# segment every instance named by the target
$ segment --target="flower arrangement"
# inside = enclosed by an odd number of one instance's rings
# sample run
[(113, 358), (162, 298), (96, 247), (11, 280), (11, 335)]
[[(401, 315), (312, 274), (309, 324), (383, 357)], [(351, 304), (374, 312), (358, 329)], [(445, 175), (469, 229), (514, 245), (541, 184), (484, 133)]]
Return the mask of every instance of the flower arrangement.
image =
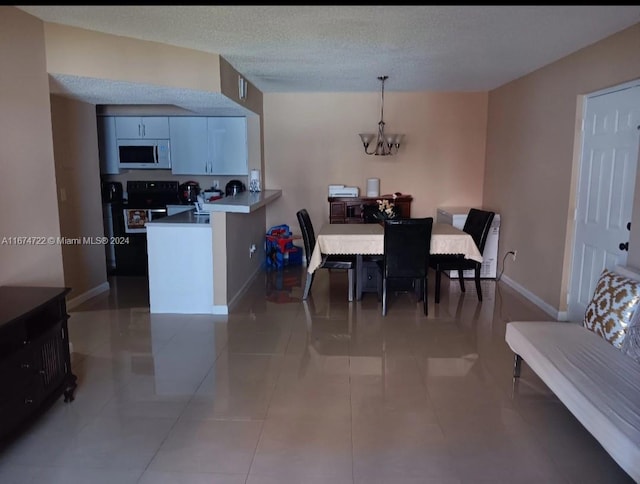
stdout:
[(377, 218), (380, 220), (391, 219), (396, 218), (398, 214), (396, 210), (395, 204), (391, 202), (387, 199), (380, 199), (376, 200), (378, 205), (378, 211)]

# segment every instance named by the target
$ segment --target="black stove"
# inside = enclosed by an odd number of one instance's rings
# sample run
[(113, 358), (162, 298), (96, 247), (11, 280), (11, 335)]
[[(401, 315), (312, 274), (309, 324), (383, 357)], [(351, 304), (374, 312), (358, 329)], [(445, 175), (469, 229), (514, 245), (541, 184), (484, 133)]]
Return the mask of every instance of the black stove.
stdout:
[(126, 181), (127, 199), (120, 203), (112, 204), (113, 234), (127, 243), (115, 245), (115, 267), (111, 273), (118, 275), (131, 275), (142, 276), (148, 274), (146, 230), (144, 221), (153, 220), (167, 216), (167, 210), (166, 206), (180, 203), (178, 192), (179, 183), (175, 181)]
[(179, 204), (180, 200), (178, 193), (178, 181), (127, 181), (127, 206), (141, 209), (148, 208), (165, 208), (166, 205)]

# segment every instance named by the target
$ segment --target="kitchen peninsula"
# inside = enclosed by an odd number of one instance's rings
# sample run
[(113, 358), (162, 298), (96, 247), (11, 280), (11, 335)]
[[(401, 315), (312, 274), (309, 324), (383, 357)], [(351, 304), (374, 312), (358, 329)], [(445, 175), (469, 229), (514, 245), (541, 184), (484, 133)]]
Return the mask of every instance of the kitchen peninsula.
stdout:
[(230, 308), (262, 266), (264, 261), (264, 235), (266, 231), (266, 206), (282, 195), (282, 190), (265, 190), (257, 193), (245, 192), (203, 204), (206, 214), (198, 215), (192, 210), (146, 223), (149, 271), (150, 313), (213, 314), (227, 314)]

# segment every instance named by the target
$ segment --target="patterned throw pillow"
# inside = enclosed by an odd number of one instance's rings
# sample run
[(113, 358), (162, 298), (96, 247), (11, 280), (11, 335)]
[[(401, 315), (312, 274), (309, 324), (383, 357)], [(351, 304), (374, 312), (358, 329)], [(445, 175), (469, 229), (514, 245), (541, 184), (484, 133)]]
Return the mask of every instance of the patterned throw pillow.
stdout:
[(605, 269), (598, 280), (592, 300), (587, 306), (583, 326), (601, 336), (615, 347), (620, 348), (625, 338), (626, 330), (633, 315), (640, 302), (640, 282), (620, 275)]

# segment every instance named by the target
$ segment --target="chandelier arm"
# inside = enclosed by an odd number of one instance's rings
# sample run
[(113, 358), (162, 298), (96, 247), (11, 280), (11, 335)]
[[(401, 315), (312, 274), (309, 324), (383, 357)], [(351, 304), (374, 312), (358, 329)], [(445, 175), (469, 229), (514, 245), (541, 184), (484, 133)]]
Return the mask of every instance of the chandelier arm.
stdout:
[[(368, 146), (365, 146), (365, 153), (368, 155), (374, 155), (376, 152), (377, 147), (373, 147), (373, 151), (369, 152), (368, 150)], [(374, 143), (370, 143), (369, 146), (370, 146)]]

